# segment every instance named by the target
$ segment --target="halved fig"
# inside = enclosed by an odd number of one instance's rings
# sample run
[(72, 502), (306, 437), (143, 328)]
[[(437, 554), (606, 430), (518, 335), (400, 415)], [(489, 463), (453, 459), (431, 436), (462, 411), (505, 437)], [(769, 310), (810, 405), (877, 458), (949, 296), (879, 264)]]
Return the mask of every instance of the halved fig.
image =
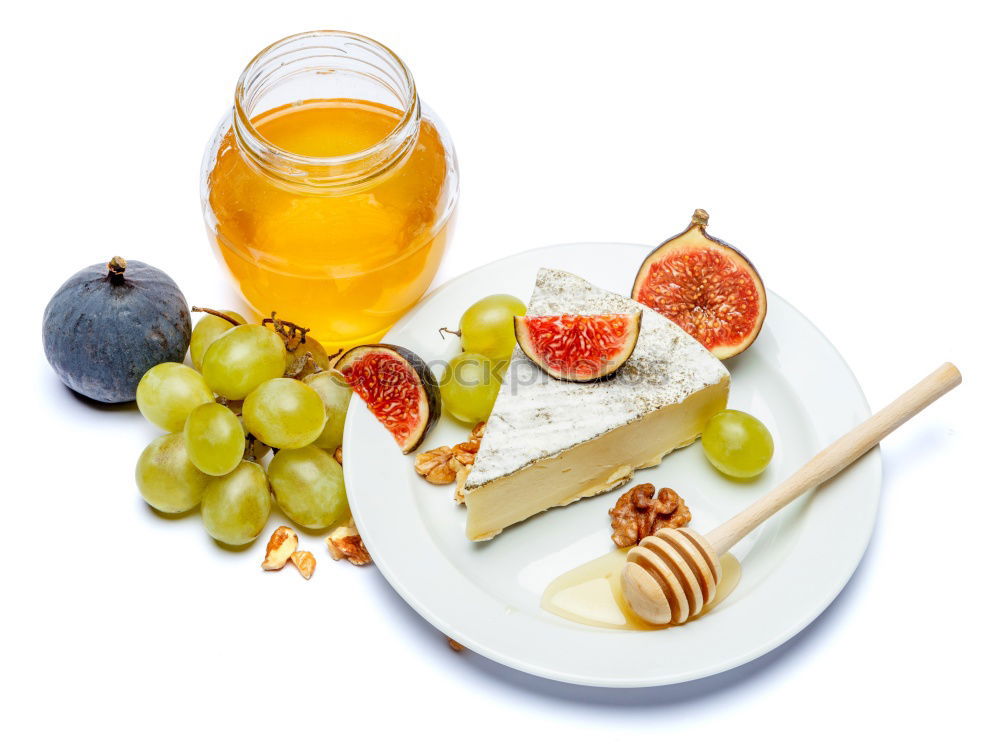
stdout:
[(518, 344), (527, 356), (545, 372), (557, 379), (578, 382), (588, 382), (611, 376), (629, 359), (636, 345), (641, 325), (641, 311), (634, 314), (514, 316), (514, 329)]
[(441, 401), (439, 386), (435, 377), (425, 362), (413, 352), (403, 347), (385, 344), (356, 346), (345, 353), (333, 364), (333, 369), (341, 374), (354, 391), (366, 404), (368, 408), (391, 434), (405, 454), (415, 450), (440, 417)]
[(694, 212), (691, 223), (684, 232), (666, 241), (649, 254), (640, 268), (633, 285), (632, 298), (666, 316), (696, 339), (720, 359), (727, 359), (747, 349), (759, 335), (767, 310), (765, 288), (753, 264), (737, 249), (707, 234), (708, 213), (700, 208)]

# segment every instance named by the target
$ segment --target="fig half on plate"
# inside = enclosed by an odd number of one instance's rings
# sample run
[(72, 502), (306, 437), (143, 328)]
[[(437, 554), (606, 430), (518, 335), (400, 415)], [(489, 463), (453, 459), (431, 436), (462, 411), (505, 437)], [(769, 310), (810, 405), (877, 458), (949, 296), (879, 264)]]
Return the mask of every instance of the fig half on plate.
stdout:
[(664, 242), (647, 256), (637, 274), (632, 291), (632, 298), (664, 315), (682, 328), (720, 359), (726, 359), (742, 352), (752, 344), (761, 330), (767, 309), (765, 288), (755, 267), (739, 250), (707, 234), (708, 213), (699, 208), (694, 213), (691, 223), (684, 232)]
[(405, 454), (414, 451), (439, 419), (441, 410), (441, 397), (437, 380), (425, 362), (410, 349), (386, 344), (356, 346), (342, 355), (333, 365), (369, 409), (390, 433)]
[(641, 325), (641, 312), (631, 314), (514, 316), (514, 327), (517, 343), (527, 356), (546, 373), (557, 379), (578, 382), (588, 382), (610, 377), (628, 360), (635, 348)]

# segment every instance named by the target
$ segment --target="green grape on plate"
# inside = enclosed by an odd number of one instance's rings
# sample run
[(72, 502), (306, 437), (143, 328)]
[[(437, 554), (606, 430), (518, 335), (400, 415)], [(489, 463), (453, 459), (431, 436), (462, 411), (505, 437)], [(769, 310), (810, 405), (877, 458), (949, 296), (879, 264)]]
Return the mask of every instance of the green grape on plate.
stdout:
[(301, 381), (290, 378), (275, 378), (261, 384), (243, 402), (243, 420), (249, 432), (268, 445), (280, 449), (291, 449), (303, 447), (315, 441), (323, 431), (327, 418), (324, 402), (318, 393)]
[[(196, 369), (201, 370), (204, 355), (211, 344), (228, 331), (234, 327), (233, 323), (211, 312), (205, 311), (205, 315), (200, 319), (193, 329), (190, 344), (190, 352), (192, 361)], [(239, 323), (235, 325), (246, 324), (246, 320), (238, 312), (224, 310), (219, 312)]]
[(203, 377), (195, 370), (183, 364), (174, 362), (165, 362), (150, 368), (139, 381), (136, 392), (136, 399), (139, 410), (148, 421), (167, 431), (176, 432), (182, 430), (190, 412), (199, 405), (215, 401), (215, 396)]
[(763, 472), (770, 462), (774, 451), (773, 439), (768, 429), (761, 421), (745, 412), (729, 409), (716, 413), (708, 422), (703, 432), (701, 442), (704, 453), (713, 466), (727, 476), (743, 479), (755, 477)]
[(210, 536), (222, 543), (233, 546), (241, 546), (253, 541), (262, 531), (267, 521), (271, 507), (271, 491), (264, 468), (254, 462), (243, 461), (229, 474), (211, 479), (203, 493), (201, 510), (203, 525)]
[(240, 420), (228, 407), (213, 402), (197, 406), (189, 415), (185, 424), (183, 434), (188, 455), (192, 463), (204, 473), (214, 476), (226, 475), (234, 470), (242, 460), (246, 446), (246, 436)]
[(188, 457), (183, 434), (172, 433), (156, 438), (146, 447), (138, 459), (135, 470), (135, 480), (140, 493), (148, 504), (159, 511), (172, 514), (183, 513), (198, 505), (210, 478), (196, 467)]
[(505, 294), (494, 294), (480, 300), (468, 308), (460, 319), (460, 326), (462, 347), (467, 352), (477, 353), (494, 360), (506, 360), (510, 358), (515, 344), (513, 317), (526, 314), (526, 305), (516, 297)]
[(268, 467), (268, 475), (279, 507), (293, 522), (309, 529), (324, 529), (345, 518), (348, 512), (348, 504), (342, 468), (330, 454), (315, 446), (306, 446), (298, 449), (281, 450), (273, 458)]
[(314, 440), (314, 444), (322, 449), (333, 450), (342, 445), (347, 409), (353, 392), (352, 388), (328, 371), (308, 375), (303, 382), (317, 392), (323, 402), (327, 417), (326, 424), (319, 436)]
[(440, 386), (441, 394), (445, 409), (456, 419), (463, 423), (474, 424), (486, 420), (491, 412), (502, 382), (502, 363), (495, 362), (481, 354), (465, 352), (452, 359), (441, 379)]
[(273, 331), (263, 326), (246, 324), (235, 327), (224, 333), (209, 346), (202, 361), (202, 374), (210, 388), (227, 399), (236, 400), (244, 399), (258, 386), (268, 380), (283, 376), (286, 364), (286, 349), (281, 337)]

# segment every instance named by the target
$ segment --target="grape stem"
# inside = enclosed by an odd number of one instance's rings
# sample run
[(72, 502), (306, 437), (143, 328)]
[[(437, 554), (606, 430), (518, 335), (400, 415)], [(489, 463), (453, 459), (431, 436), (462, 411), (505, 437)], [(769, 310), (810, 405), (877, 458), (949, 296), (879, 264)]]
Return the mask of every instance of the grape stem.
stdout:
[(216, 397), (216, 402), (230, 409), (237, 417), (241, 417), (242, 413), (242, 400), (231, 400), (221, 395)]
[(442, 339), (445, 338), (444, 334), (447, 333), (456, 336), (461, 337), (461, 330), (452, 330), (446, 327), (441, 327), (438, 331)]
[(258, 443), (262, 446), (266, 446), (269, 450), (274, 451), (274, 449), (261, 441), (251, 434), (247, 438), (243, 460), (255, 463), (259, 463), (259, 460), (255, 452), (255, 447)]
[(299, 345), (305, 343), (307, 333), (310, 329), (288, 321), (277, 318), (276, 312), (272, 310), (271, 317), (265, 318), (261, 321), (261, 325), (267, 326), (269, 324), (273, 327), (274, 331), (280, 335), (285, 343), (286, 350), (290, 352), (294, 351)]
[[(285, 373), (285, 377), (300, 379), (303, 376), (325, 371), (316, 361), (311, 352), (306, 352), (305, 354), (296, 358), (288, 367)], [(306, 372), (310, 365), (312, 366), (310, 371)]]
[(192, 312), (201, 312), (216, 316), (228, 322), (234, 326), (242, 325), (238, 321), (227, 314), (217, 310), (213, 309), (196, 306), (192, 306)]

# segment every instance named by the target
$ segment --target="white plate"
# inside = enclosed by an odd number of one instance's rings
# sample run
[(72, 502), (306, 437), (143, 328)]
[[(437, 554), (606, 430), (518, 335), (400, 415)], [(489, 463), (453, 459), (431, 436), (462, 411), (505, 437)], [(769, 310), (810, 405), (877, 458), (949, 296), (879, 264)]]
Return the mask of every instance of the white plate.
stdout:
[[(555, 680), (594, 686), (651, 686), (696, 679), (736, 667), (779, 646), (815, 619), (844, 587), (862, 557), (874, 526), (881, 483), (881, 458), (875, 450), (837, 478), (789, 506), (733, 549), (743, 566), (743, 579), (731, 596), (705, 617), (680, 628), (641, 632), (598, 629), (564, 620), (540, 608), (542, 590), (558, 575), (612, 549), (607, 511), (619, 494), (610, 493), (547, 512), (511, 528), (489, 543), (471, 543), (464, 536), (465, 510), (450, 499), (454, 488), (432, 486), (414, 474), (412, 456), (402, 456), (391, 437), (356, 398), (348, 413), (344, 442), (346, 482), (354, 517), (380, 571), (400, 595), (431, 624), (470, 649), (513, 668)], [(869, 415), (869, 407), (853, 374), (828, 340), (786, 301), (769, 291), (766, 325), (751, 349), (727, 363), (732, 373), (731, 407), (746, 410), (767, 424), (775, 439), (775, 455), (769, 468), (755, 481), (735, 482), (720, 476), (706, 461), (698, 443), (669, 455), (660, 466), (638, 472), (635, 480), (675, 488), (693, 509), (693, 527), (705, 533), (775, 485), (817, 451)], [(456, 326), (464, 309), (484, 295), (505, 292), (528, 300), (538, 267), (564, 268), (612, 291), (628, 294), (635, 270), (649, 249), (635, 244), (582, 244), (556, 246), (529, 251), (479, 268), (445, 284), (416, 307), (387, 334), (385, 341), (411, 348), (429, 362), (447, 360), (460, 350), (455, 337), (440, 338), (439, 326)], [(444, 417), (422, 446), (426, 449), (463, 440), (469, 429)]]

